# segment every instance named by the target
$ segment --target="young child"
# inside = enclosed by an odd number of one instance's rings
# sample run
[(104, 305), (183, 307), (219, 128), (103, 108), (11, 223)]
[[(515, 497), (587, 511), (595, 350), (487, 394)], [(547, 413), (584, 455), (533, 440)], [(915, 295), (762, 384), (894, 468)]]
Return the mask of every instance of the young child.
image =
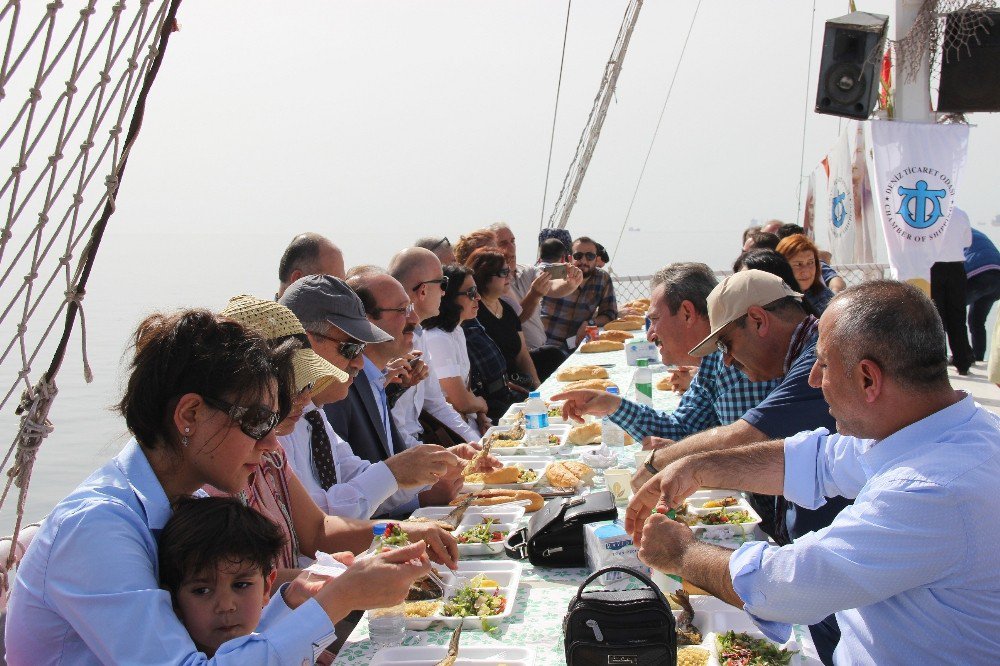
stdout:
[(197, 647), (210, 658), (225, 641), (253, 633), (268, 599), (276, 573), (274, 563), (285, 541), (281, 530), (267, 518), (233, 498), (223, 497), (183, 498), (174, 503), (174, 512), (161, 533), (159, 545), (160, 586), (170, 593), (175, 611)]

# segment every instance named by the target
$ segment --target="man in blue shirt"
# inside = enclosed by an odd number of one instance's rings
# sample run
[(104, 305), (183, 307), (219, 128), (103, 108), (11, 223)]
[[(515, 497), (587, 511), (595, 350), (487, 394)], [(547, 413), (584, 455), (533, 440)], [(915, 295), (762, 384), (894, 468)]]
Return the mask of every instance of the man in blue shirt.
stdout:
[(987, 344), (986, 321), (993, 304), (1000, 299), (1000, 251), (986, 235), (976, 229), (972, 229), (972, 244), (964, 249), (964, 266), (967, 277), (966, 303), (969, 308), (967, 321), (970, 334), (974, 359), (981, 362), (985, 359)]
[[(625, 523), (640, 545), (640, 559), (662, 571), (675, 573), (748, 612), (762, 630), (775, 641), (787, 640), (793, 622), (809, 622), (835, 611), (843, 634), (834, 656), (835, 663), (915, 664), (948, 661), (941, 628), (950, 628), (962, 651), (954, 659), (971, 664), (995, 663), (1000, 649), (1000, 534), (990, 526), (1000, 511), (1000, 420), (949, 386), (944, 328), (933, 304), (916, 287), (893, 281), (875, 281), (850, 288), (834, 299), (820, 321), (816, 363), (809, 381), (824, 392), (836, 421), (838, 435), (821, 428), (781, 440), (692, 456), (672, 464), (642, 489), (631, 502)], [(696, 541), (688, 527), (649, 510), (667, 511), (700, 485), (779, 493), (806, 506), (819, 506), (832, 493), (856, 498), (854, 505), (843, 510), (828, 528), (781, 547), (754, 541), (732, 551)]]

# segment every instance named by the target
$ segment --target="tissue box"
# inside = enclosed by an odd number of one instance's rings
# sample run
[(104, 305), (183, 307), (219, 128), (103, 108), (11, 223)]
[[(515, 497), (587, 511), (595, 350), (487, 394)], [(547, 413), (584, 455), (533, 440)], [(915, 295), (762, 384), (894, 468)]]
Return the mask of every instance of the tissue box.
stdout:
[(654, 343), (642, 338), (636, 338), (624, 343), (627, 364), (631, 366), (637, 366), (637, 359), (647, 359), (652, 363), (658, 362), (660, 359), (659, 351)]
[[(589, 570), (593, 572), (608, 566), (620, 566), (629, 568), (648, 575), (651, 570), (638, 559), (638, 549), (633, 543), (631, 536), (627, 534), (621, 522), (617, 521), (601, 521), (584, 525), (585, 535), (585, 555)], [(625, 574), (615, 571), (601, 576), (599, 582), (606, 586), (621, 582), (627, 582)]]

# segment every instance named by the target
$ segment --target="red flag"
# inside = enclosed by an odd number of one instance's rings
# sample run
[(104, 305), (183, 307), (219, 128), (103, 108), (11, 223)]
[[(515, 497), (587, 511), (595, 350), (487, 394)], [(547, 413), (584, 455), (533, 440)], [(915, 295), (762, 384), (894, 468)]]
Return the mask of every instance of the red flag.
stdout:
[(888, 108), (890, 91), (892, 86), (892, 73), (891, 51), (887, 49), (883, 59), (881, 71), (881, 86), (879, 105), (880, 108), (884, 109)]

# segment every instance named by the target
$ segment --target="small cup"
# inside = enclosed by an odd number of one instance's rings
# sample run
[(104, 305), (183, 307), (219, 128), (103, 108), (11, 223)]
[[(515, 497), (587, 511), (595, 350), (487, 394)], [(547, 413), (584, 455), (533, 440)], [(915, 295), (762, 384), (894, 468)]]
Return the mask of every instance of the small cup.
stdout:
[(647, 450), (641, 450), (634, 453), (636, 469), (642, 468), (648, 459), (652, 452), (653, 451)]
[(616, 502), (622, 503), (627, 502), (632, 493), (631, 487), (632, 471), (624, 468), (613, 468), (604, 471), (604, 479), (608, 490), (614, 495)]

